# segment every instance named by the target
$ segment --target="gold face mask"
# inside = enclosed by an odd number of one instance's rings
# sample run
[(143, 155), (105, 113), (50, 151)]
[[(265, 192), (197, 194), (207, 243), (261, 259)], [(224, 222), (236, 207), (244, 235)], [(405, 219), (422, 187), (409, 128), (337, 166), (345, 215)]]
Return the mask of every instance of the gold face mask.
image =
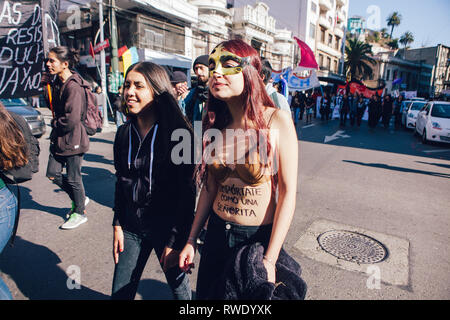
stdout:
[[(245, 66), (249, 64), (249, 57), (243, 58), (225, 50), (221, 45), (213, 50), (209, 57), (209, 67), (210, 77), (213, 77), (214, 71), (223, 75), (232, 75), (237, 74), (241, 72)], [(237, 65), (234, 63), (230, 65), (230, 60), (239, 64)]]

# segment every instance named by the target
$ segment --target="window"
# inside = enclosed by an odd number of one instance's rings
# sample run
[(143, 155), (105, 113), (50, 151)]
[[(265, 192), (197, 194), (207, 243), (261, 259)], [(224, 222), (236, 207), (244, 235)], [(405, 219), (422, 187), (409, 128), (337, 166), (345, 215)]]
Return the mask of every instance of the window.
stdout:
[(317, 6), (315, 2), (311, 2), (311, 11), (315, 13), (317, 12)]
[(328, 39), (328, 44), (331, 48), (332, 47), (333, 39), (333, 35), (329, 34)]
[(390, 69), (388, 69), (386, 73), (386, 80), (389, 80), (390, 78)]
[(334, 60), (334, 67), (333, 71), (336, 73), (338, 73), (338, 61), (336, 60)]
[(154, 31), (149, 29), (145, 29), (145, 42), (149, 47), (154, 49), (163, 47), (163, 35)]
[(319, 54), (319, 66), (323, 67), (324, 66), (323, 63), (323, 55), (321, 54)]
[(320, 41), (323, 43), (325, 43), (325, 29), (321, 28), (321, 37)]
[(326, 66), (329, 71), (331, 68), (331, 59), (329, 56), (327, 59), (327, 66)]
[(310, 26), (310, 33), (309, 35), (311, 39), (315, 39), (316, 28), (315, 24), (311, 23)]
[(340, 37), (336, 36), (335, 42), (336, 40), (335, 45), (335, 49), (338, 50), (339, 50), (340, 44)]

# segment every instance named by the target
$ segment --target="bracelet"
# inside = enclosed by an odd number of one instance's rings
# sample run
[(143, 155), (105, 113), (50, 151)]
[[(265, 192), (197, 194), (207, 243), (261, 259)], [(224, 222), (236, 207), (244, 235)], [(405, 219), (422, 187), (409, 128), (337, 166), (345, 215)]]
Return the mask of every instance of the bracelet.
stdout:
[(263, 259), (267, 261), (275, 267), (275, 264), (272, 259), (271, 259), (264, 255), (263, 258)]

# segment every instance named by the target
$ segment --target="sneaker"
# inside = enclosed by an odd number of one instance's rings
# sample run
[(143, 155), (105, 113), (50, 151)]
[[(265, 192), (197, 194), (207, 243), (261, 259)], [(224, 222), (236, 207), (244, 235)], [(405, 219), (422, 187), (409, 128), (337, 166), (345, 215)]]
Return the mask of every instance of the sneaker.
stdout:
[[(74, 213), (75, 205), (75, 204), (72, 200), (72, 206), (68, 213), (66, 215), (66, 219), (70, 219), (68, 218)], [(85, 196), (85, 205), (86, 207), (89, 202), (90, 201), (89, 197)]]
[(71, 214), (69, 218), (61, 227), (61, 229), (63, 229), (67, 230), (76, 228), (87, 221), (88, 220), (86, 216), (85, 215), (81, 215), (75, 212)]

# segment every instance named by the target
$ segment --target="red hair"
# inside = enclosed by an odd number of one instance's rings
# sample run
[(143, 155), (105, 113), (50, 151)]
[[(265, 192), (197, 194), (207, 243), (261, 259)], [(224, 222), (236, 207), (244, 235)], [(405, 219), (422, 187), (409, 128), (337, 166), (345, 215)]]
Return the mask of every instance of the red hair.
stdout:
[[(226, 50), (242, 58), (249, 57), (249, 63), (243, 68), (244, 88), (241, 95), (244, 102), (242, 106), (244, 112), (245, 122), (245, 130), (247, 130), (249, 120), (253, 123), (257, 132), (261, 130), (268, 129), (268, 125), (265, 120), (263, 115), (264, 107), (269, 107), (276, 108), (274, 103), (267, 93), (264, 82), (261, 77), (262, 64), (258, 51), (243, 41), (238, 39), (221, 42), (216, 47), (222, 46)], [(213, 128), (222, 130), (231, 123), (232, 117), (225, 102), (217, 99), (210, 92), (206, 107), (206, 115), (203, 120), (203, 133), (207, 130)], [(199, 186), (206, 181), (207, 177), (206, 163), (202, 158), (202, 164), (197, 167), (196, 174), (196, 179)], [(268, 137), (266, 134), (267, 149), (267, 155), (270, 155), (272, 148)], [(209, 142), (203, 139), (203, 151)], [(276, 181), (272, 178), (272, 185), (274, 191), (276, 187)]]

